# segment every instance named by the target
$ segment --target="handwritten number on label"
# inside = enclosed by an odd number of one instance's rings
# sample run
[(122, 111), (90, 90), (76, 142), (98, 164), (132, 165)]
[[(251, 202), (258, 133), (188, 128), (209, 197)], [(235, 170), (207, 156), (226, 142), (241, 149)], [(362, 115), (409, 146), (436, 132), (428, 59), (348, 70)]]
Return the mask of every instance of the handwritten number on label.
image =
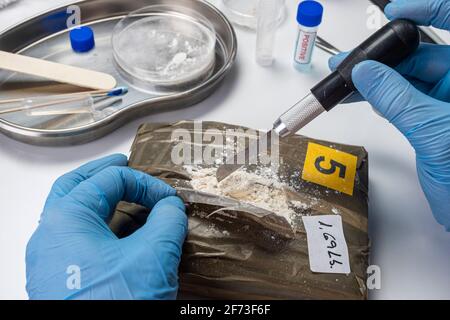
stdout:
[[(327, 249), (335, 249), (337, 246), (337, 242), (335, 237), (331, 234), (327, 232), (323, 232), (322, 237), (327, 241), (329, 241), (329, 245), (327, 245)], [(340, 257), (343, 255), (334, 252), (330, 250), (328, 250), (328, 254), (330, 267), (332, 269), (335, 264), (339, 264), (342, 265), (343, 263), (339, 261), (334, 259), (333, 257)], [(327, 224), (321, 221), (319, 221), (319, 229), (322, 230), (325, 228), (332, 228), (333, 226), (334, 225)]]
[(337, 247), (337, 243), (336, 242), (332, 240), (333, 241), (331, 241), (329, 246), (327, 246), (328, 249), (332, 249)]
[[(337, 214), (323, 215), (302, 216), (303, 224), (306, 232), (308, 244), (308, 252), (310, 268), (311, 272), (338, 274), (349, 274), (351, 271), (347, 244), (344, 235), (342, 217)], [(337, 173), (332, 177), (338, 178)]]
[(333, 260), (331, 261), (330, 262), (330, 268), (334, 268), (332, 267), (336, 264), (341, 264), (342, 266), (342, 262), (336, 261), (337, 260)]
[(319, 224), (322, 226), (328, 227), (332, 227), (332, 225), (324, 223), (325, 222), (319, 221)]
[(324, 174), (330, 175), (336, 172), (337, 169), (339, 169), (339, 177), (343, 179), (345, 178), (346, 172), (346, 166), (334, 160), (330, 160), (330, 168), (322, 168), (321, 163), (325, 161), (325, 157), (324, 156), (320, 156), (316, 158), (315, 163), (315, 168), (320, 172)]
[(328, 251), (328, 255), (330, 259), (331, 259), (333, 255), (339, 257), (342, 255), (340, 254), (338, 254), (331, 251)]
[(334, 240), (336, 240), (336, 238), (332, 235), (328, 233), (323, 233), (323, 235), (324, 239), (328, 241), (330, 237), (331, 238)]

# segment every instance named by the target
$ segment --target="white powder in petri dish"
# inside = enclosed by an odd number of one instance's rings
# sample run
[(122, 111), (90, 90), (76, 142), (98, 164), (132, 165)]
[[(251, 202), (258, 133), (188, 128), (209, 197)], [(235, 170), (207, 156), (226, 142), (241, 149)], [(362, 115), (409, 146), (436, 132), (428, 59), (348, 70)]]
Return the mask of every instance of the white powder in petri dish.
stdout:
[(183, 15), (177, 15), (157, 14), (153, 12), (150, 16), (146, 15), (141, 15), (137, 12), (122, 20), (114, 30), (113, 43), (114, 57), (119, 66), (131, 76), (154, 85), (181, 85), (201, 78), (211, 72), (215, 61), (215, 52), (216, 36), (215, 31), (203, 23)]

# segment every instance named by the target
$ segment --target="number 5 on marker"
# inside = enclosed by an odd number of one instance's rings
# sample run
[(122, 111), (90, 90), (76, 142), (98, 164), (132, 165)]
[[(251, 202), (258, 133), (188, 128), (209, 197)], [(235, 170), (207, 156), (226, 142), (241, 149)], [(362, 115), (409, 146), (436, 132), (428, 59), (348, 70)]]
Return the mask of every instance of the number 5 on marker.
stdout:
[(356, 173), (357, 157), (351, 154), (347, 153), (324, 146), (309, 142), (302, 175), (302, 179), (311, 182), (345, 193), (349, 195), (353, 195), (354, 181)]

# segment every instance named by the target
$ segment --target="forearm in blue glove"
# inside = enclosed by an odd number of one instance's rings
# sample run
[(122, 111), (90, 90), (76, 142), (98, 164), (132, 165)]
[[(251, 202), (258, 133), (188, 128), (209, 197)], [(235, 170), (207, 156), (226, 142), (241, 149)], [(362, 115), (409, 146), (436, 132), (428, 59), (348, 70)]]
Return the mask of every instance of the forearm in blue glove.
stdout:
[[(178, 287), (178, 268), (182, 247), (187, 231), (187, 219), (184, 205), (181, 199), (175, 196), (176, 191), (165, 183), (144, 173), (126, 167), (128, 161), (124, 155), (113, 155), (87, 164), (59, 178), (55, 183), (49, 195), (37, 229), (28, 243), (26, 255), (27, 291), (31, 299), (175, 299)], [(117, 204), (121, 200), (140, 204), (149, 208), (151, 212), (145, 225), (130, 236), (119, 240), (110, 230), (107, 223)]]
[[(416, 52), (394, 70), (378, 62), (368, 61), (360, 63), (353, 69), (352, 78), (355, 85), (359, 92), (350, 98), (348, 102), (365, 99), (383, 116), (399, 129), (410, 142), (416, 152), (417, 171), (422, 188), (427, 198), (433, 213), (437, 221), (450, 231), (450, 52), (450, 46), (422, 44)], [(395, 0), (384, 9), (388, 19), (407, 18), (423, 25), (432, 25), (439, 28), (450, 30), (450, 0)], [(332, 58), (330, 62), (330, 68), (334, 70), (346, 54), (342, 54)]]

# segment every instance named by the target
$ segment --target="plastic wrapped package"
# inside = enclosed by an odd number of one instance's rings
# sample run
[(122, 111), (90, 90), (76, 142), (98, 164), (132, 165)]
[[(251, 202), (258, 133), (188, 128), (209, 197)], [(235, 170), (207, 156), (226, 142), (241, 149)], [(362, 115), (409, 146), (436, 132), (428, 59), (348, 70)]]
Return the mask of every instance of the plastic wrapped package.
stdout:
[[(239, 129), (244, 133), (247, 128), (216, 122), (203, 122), (201, 128), (188, 121), (169, 124), (145, 124), (140, 127), (132, 147), (129, 165), (164, 180), (176, 188), (179, 194), (188, 205), (189, 231), (184, 247), (180, 269), (180, 293), (192, 296), (222, 299), (367, 299), (366, 283), (369, 254), (368, 223), (368, 157), (365, 148), (320, 141), (297, 135), (280, 140), (278, 146), (280, 161), (277, 174), (288, 188), (282, 190), (291, 205), (289, 219), (269, 209), (230, 197), (197, 190), (193, 188), (194, 174), (186, 165), (173, 163), (172, 153), (177, 143), (172, 135), (175, 130), (183, 129), (194, 136), (212, 130), (223, 132)], [(310, 270), (306, 232), (302, 222), (302, 216), (327, 215), (341, 214), (351, 270), (350, 274), (315, 273)], [(301, 179), (302, 171), (309, 142), (316, 143), (357, 156), (356, 171), (352, 196)], [(109, 225), (120, 238), (133, 232), (145, 222), (149, 210), (134, 204), (120, 203)], [(253, 165), (243, 169), (250, 172), (257, 171)], [(195, 140), (182, 142), (193, 147)], [(216, 163), (208, 167), (218, 167)]]

